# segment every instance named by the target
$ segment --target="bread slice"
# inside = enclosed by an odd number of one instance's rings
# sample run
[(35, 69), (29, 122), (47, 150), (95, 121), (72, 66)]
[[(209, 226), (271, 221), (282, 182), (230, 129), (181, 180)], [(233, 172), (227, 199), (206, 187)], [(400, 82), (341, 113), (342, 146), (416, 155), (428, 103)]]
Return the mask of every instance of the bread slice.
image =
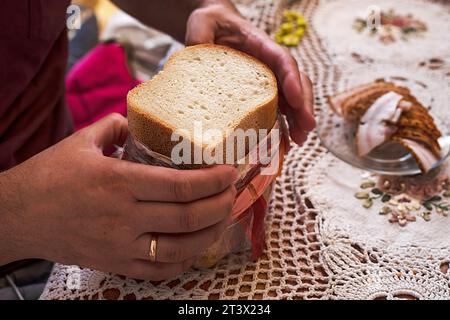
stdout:
[[(202, 149), (223, 145), (228, 132), (238, 129), (266, 129), (270, 131), (273, 127), (277, 118), (278, 92), (276, 78), (268, 67), (256, 59), (244, 53), (224, 46), (206, 44), (188, 47), (172, 55), (161, 72), (151, 80), (142, 84), (131, 91), (127, 97), (128, 109), (129, 129), (134, 138), (155, 152), (170, 157), (173, 149), (180, 141), (171, 141), (172, 133), (181, 129), (185, 130), (192, 145)], [(194, 123), (201, 123), (203, 132), (211, 129), (223, 132), (223, 136), (217, 137), (194, 136)], [(255, 146), (247, 145), (247, 150)], [(224, 159), (226, 159), (226, 150), (224, 150)]]

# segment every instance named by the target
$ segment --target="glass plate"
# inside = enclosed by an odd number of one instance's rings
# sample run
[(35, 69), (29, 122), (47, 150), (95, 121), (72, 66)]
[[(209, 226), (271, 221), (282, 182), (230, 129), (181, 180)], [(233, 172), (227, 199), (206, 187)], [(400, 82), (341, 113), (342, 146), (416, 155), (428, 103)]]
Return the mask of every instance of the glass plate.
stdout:
[[(353, 166), (372, 172), (385, 175), (406, 176), (421, 174), (421, 171), (414, 158), (408, 151), (399, 144), (395, 142), (387, 142), (372, 151), (369, 155), (362, 157), (357, 155), (355, 143), (355, 135), (357, 127), (355, 123), (351, 123), (333, 113), (328, 104), (324, 104), (324, 110), (319, 114), (318, 125), (318, 135), (323, 145), (334, 155), (341, 160)], [(450, 155), (450, 132), (447, 131), (443, 137), (439, 141), (442, 151), (442, 155), (441, 159), (433, 168), (433, 170), (441, 166)], [(417, 87), (417, 84), (402, 80), (401, 83), (394, 77), (384, 79), (401, 85), (410, 87)], [(430, 97), (425, 97), (426, 103), (432, 104), (434, 100)], [(423, 96), (425, 90), (420, 90)]]
[[(356, 151), (355, 136), (357, 125), (349, 122), (333, 113), (328, 103), (324, 103), (322, 111), (318, 115), (318, 134), (324, 146), (335, 156), (353, 166), (372, 172), (385, 175), (403, 176), (418, 175), (421, 171), (413, 156), (399, 144), (394, 142), (388, 142), (382, 145), (364, 157), (359, 157)], [(447, 92), (442, 90), (442, 79), (435, 77), (427, 72), (411, 71), (395, 65), (386, 64), (372, 67), (367, 66), (352, 68), (345, 71), (345, 77), (341, 77), (335, 88), (336, 93), (341, 92), (361, 84), (368, 83), (377, 79), (395, 83), (396, 85), (409, 88), (414, 96), (425, 106), (429, 109), (438, 127), (444, 136), (438, 141), (442, 148), (442, 156), (440, 161), (435, 165), (434, 169), (442, 165), (445, 160), (450, 156), (450, 136), (447, 106), (449, 97)]]

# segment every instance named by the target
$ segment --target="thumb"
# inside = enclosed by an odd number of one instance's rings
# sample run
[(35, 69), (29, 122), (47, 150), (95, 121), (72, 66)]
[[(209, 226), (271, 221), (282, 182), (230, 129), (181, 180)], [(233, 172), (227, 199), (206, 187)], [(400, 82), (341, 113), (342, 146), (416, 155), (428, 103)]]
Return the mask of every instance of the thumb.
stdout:
[(185, 41), (187, 46), (202, 44), (208, 43), (213, 44), (215, 40), (215, 33), (217, 25), (215, 20), (210, 17), (202, 10), (206, 9), (199, 9), (192, 13), (187, 22), (186, 37)]
[(114, 113), (109, 115), (92, 125), (82, 130), (86, 131), (89, 142), (102, 151), (115, 144), (120, 145), (124, 143), (128, 133), (128, 122), (126, 118), (119, 114)]

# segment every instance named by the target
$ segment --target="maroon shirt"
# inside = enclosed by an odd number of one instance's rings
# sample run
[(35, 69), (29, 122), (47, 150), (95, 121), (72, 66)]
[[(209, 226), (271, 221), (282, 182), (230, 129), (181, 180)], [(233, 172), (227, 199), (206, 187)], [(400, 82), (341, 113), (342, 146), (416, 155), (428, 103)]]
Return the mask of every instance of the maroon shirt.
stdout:
[(64, 102), (64, 80), (67, 56), (66, 12), (71, 0), (0, 0), (0, 172), (22, 162), (66, 137), (72, 132), (71, 118)]

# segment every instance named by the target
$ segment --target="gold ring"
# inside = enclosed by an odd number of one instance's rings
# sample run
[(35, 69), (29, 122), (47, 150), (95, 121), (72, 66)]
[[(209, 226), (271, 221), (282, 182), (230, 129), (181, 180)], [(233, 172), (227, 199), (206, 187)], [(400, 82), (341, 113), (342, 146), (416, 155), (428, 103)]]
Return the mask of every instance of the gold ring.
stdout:
[(152, 233), (151, 238), (149, 253), (149, 260), (152, 262), (156, 262), (157, 248), (157, 235), (153, 235)]

